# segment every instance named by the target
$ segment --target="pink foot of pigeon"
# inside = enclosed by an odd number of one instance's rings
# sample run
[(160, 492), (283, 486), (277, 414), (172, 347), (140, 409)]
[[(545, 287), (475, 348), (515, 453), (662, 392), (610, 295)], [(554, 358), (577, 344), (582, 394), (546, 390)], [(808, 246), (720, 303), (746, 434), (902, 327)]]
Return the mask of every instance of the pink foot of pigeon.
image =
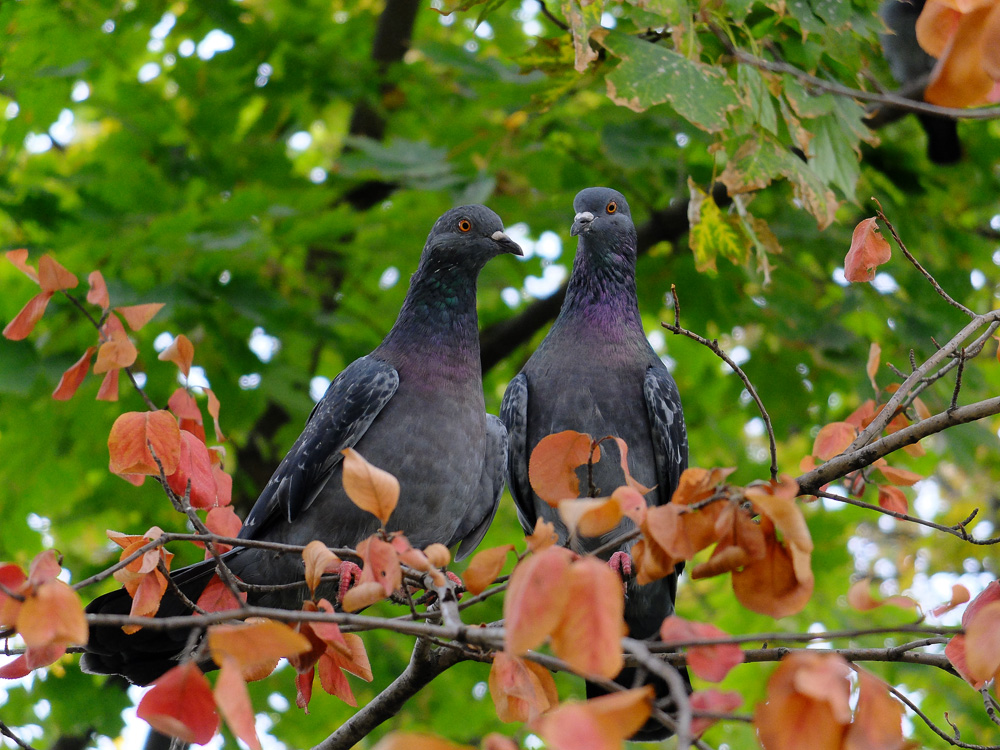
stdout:
[(340, 564), (338, 572), (340, 579), (339, 588), (337, 598), (338, 604), (342, 603), (345, 595), (352, 586), (360, 579), (362, 572), (361, 568), (356, 563), (345, 561)]
[(456, 585), (457, 589), (455, 598), (460, 599), (465, 589), (464, 583), (458, 575), (450, 571), (444, 571), (445, 574), (450, 581)]
[(629, 553), (622, 551), (618, 551), (613, 554), (608, 562), (609, 567), (622, 578), (623, 587), (626, 587), (626, 581), (633, 576), (633, 562)]

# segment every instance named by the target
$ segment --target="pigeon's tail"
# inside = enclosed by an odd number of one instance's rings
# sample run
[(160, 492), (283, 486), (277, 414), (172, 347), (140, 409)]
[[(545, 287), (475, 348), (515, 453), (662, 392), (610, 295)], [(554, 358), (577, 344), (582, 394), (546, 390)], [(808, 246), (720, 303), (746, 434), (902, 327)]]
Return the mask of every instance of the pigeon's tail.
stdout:
[[(632, 667), (625, 667), (615, 678), (615, 682), (628, 689), (646, 684), (652, 684), (656, 693), (655, 698), (657, 702), (670, 696), (671, 691), (669, 686), (664, 680), (650, 676), (646, 670), (642, 670), (646, 676), (637, 683), (637, 679), (640, 668)], [(632, 741), (641, 742), (652, 742), (666, 739), (674, 734), (656, 719), (651, 719), (628, 739)], [(586, 694), (588, 699), (606, 695), (608, 691), (596, 684), (587, 681), (586, 686)], [(682, 667), (678, 670), (683, 680), (687, 694), (691, 694), (693, 690), (686, 667)], [(665, 710), (668, 714), (675, 715), (672, 701), (665, 705)]]
[(933, 163), (942, 165), (953, 164), (961, 160), (963, 153), (955, 120), (940, 116), (921, 114), (918, 118), (927, 136), (927, 153), (929, 158)]
[[(87, 648), (80, 661), (82, 671), (93, 674), (118, 674), (139, 685), (149, 684), (178, 663), (178, 657), (185, 650), (192, 631), (188, 628), (161, 630), (145, 628), (128, 635), (117, 625), (91, 625)], [(170, 578), (191, 602), (197, 601), (215, 573), (215, 561), (211, 559), (176, 571)], [(86, 607), (86, 613), (98, 615), (129, 615), (132, 605), (132, 598), (124, 588), (98, 597)], [(156, 617), (165, 617), (190, 614), (191, 610), (169, 586), (161, 601)]]

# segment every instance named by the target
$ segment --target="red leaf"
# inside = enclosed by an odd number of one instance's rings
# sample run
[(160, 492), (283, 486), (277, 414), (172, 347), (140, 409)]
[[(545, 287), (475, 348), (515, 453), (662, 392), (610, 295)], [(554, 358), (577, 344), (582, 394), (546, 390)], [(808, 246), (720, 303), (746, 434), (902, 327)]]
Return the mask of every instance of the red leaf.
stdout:
[(213, 419), (215, 432), (217, 441), (224, 443), (226, 439), (221, 430), (219, 419), (220, 409), (221, 405), (219, 400), (211, 389), (204, 389), (208, 403), (208, 412)]
[(908, 513), (908, 502), (906, 496), (899, 488), (887, 485), (878, 485), (878, 505), (884, 509), (904, 514)]
[[(732, 711), (742, 704), (743, 700), (742, 696), (736, 692), (722, 692), (712, 687), (712, 689), (695, 691), (689, 698), (691, 710), (718, 713), (723, 713)], [(694, 717), (691, 724), (691, 732), (696, 736), (700, 735), (717, 721), (718, 719)]]
[(218, 506), (226, 506), (231, 504), (233, 479), (220, 465), (216, 464), (213, 467), (213, 475), (215, 480), (217, 491), (217, 502)]
[(931, 610), (931, 615), (938, 617), (964, 603), (970, 600), (970, 592), (963, 584), (953, 584), (952, 589), (952, 596), (949, 602), (939, 605)]
[(925, 477), (911, 471), (886, 465), (882, 465), (877, 468), (891, 484), (903, 486), (911, 486)]
[(206, 744), (218, 730), (219, 723), (211, 688), (206, 678), (194, 662), (187, 662), (173, 668), (156, 680), (153, 686), (143, 697), (137, 709), (137, 716), (146, 721), (159, 732), (196, 744)]
[(59, 579), (53, 579), (36, 586), (31, 595), (27, 596), (17, 614), (16, 628), (27, 646), (31, 648), (71, 644), (86, 645), (88, 637), (88, 627), (82, 604), (78, 595), (69, 585)]
[[(119, 397), (119, 369), (112, 369), (106, 374), (98, 391), (96, 398), (98, 400), (113, 402), (117, 401)], [(143, 483), (139, 480), (138, 484)]]
[(866, 368), (866, 372), (872, 385), (873, 389), (877, 392), (878, 388), (875, 377), (880, 364), (881, 352), (881, 346), (876, 342), (871, 342)]
[(239, 600), (235, 597), (230, 589), (221, 579), (217, 573), (211, 580), (197, 600), (196, 604), (206, 612), (215, 612), (240, 609), (247, 599), (247, 592), (240, 592)]
[(987, 681), (993, 679), (1000, 670), (1000, 602), (994, 601), (977, 610), (966, 627), (965, 640), (966, 660), (969, 674), (978, 681)]
[(242, 670), (247, 671), (262, 664), (268, 664), (280, 658), (308, 651), (310, 646), (307, 638), (286, 625), (275, 620), (259, 620), (235, 625), (214, 625), (208, 629), (208, 641), (211, 654), (216, 663), (223, 664), (226, 659), (234, 659)]
[(36, 587), (40, 586), (45, 583), (57, 580), (61, 572), (61, 568), (57, 553), (50, 549), (42, 552), (35, 556), (30, 565), (28, 575), (28, 581), (31, 586)]
[(559, 623), (569, 598), (567, 582), (569, 569), (573, 554), (565, 548), (550, 546), (524, 559), (514, 568), (503, 604), (505, 623), (505, 649), (516, 656), (540, 645)]
[(558, 694), (551, 673), (536, 663), (509, 655), (501, 650), (495, 654), (489, 677), (489, 690), (495, 706), (498, 718), (505, 722), (524, 722), (531, 721), (541, 714), (558, 704)]
[(110, 470), (117, 474), (159, 474), (159, 469), (147, 444), (149, 442), (163, 466), (163, 472), (169, 476), (177, 470), (181, 449), (181, 435), (175, 418), (165, 409), (153, 412), (128, 412), (118, 417), (113, 425), (108, 442), (111, 459)]
[(357, 552), (364, 562), (362, 576), (359, 583), (376, 582), (382, 587), (385, 596), (389, 596), (402, 585), (402, 572), (396, 550), (388, 543), (374, 536), (364, 540), (357, 545)]
[(227, 656), (223, 661), (213, 693), (218, 708), (233, 734), (244, 742), (253, 750), (262, 750), (255, 728), (254, 715), (247, 687), (242, 674), (240, 664), (235, 657)]
[(5, 254), (8, 260), (17, 268), (27, 275), (35, 283), (39, 282), (38, 274), (34, 267), (26, 262), (29, 255), (28, 249), (21, 249), (7, 251)]
[(904, 712), (903, 705), (890, 695), (887, 684), (864, 669), (857, 669), (860, 691), (857, 707), (853, 721), (848, 728), (844, 741), (843, 750), (910, 750), (918, 746), (914, 743), (906, 743), (903, 738), (902, 721)]
[(97, 347), (90, 346), (78, 361), (64, 372), (53, 394), (53, 400), (70, 400), (87, 375), (90, 367), (90, 360)]
[(812, 454), (819, 460), (826, 461), (842, 453), (853, 441), (857, 436), (857, 429), (847, 422), (833, 422), (821, 428), (815, 439)]
[(3, 329), (3, 335), (10, 340), (22, 340), (29, 335), (38, 321), (43, 315), (48, 303), (52, 296), (52, 292), (41, 292), (30, 300), (7, 326)]
[[(579, 497), (579, 482), (575, 468), (587, 463), (590, 458), (593, 440), (590, 435), (570, 430), (546, 436), (535, 447), (529, 460), (529, 483), (538, 496), (554, 507), (561, 500)], [(593, 462), (599, 461), (601, 455), (600, 446), (593, 446)]]
[(121, 336), (105, 342), (99, 348), (96, 362), (94, 366), (94, 373), (99, 374), (122, 368), (129, 367), (136, 361), (138, 353), (137, 349), (127, 336)]
[(145, 325), (164, 307), (164, 303), (149, 303), (115, 308), (116, 312), (122, 316), (133, 331), (138, 331)]
[(311, 700), (315, 670), (311, 668), (307, 671), (296, 675), (295, 681), (297, 694), (296, 695), (296, 705), (308, 714), (308, 705)]
[(213, 470), (208, 450), (203, 442), (186, 430), (179, 430), (181, 443), (176, 471), (167, 476), (167, 483), (178, 496), (183, 496), (189, 480), (191, 484), (190, 501), (194, 508), (203, 509), (216, 506), (217, 494)]
[(170, 361), (175, 363), (179, 368), (186, 378), (189, 376), (191, 365), (193, 361), (194, 348), (193, 345), (185, 335), (181, 334), (175, 338), (171, 344), (158, 355), (159, 361)]
[(102, 309), (107, 310), (110, 306), (110, 300), (108, 290), (104, 278), (100, 271), (96, 270), (89, 274), (88, 278), (89, 288), (86, 298), (87, 302), (101, 307)]
[(338, 666), (331, 656), (329, 650), (320, 657), (317, 667), (321, 685), (325, 692), (339, 698), (348, 705), (356, 707), (357, 703), (352, 691), (346, 675)]
[[(219, 535), (233, 538), (237, 537), (242, 527), (242, 522), (231, 507), (214, 507), (209, 510), (206, 517), (205, 524), (209, 531)], [(231, 546), (216, 542), (216, 546), (220, 552), (230, 551)]]
[(51, 256), (47, 254), (41, 257), (39, 261), (38, 278), (42, 291), (51, 293), (76, 287), (79, 283), (77, 277), (66, 269)]
[(185, 387), (178, 387), (171, 395), (168, 400), (168, 409), (179, 419), (189, 420), (201, 424), (203, 421), (202, 413), (193, 395)]
[(642, 688), (613, 693), (581, 703), (564, 703), (540, 717), (534, 722), (533, 727), (551, 750), (620, 750), (622, 741), (630, 736), (641, 727), (650, 716), (654, 691), (651, 685)]
[[(688, 665), (693, 673), (700, 678), (713, 682), (721, 682), (732, 668), (744, 661), (744, 653), (737, 644), (717, 644), (719, 645), (691, 646), (687, 648), (687, 657)], [(711, 624), (688, 621), (676, 616), (669, 616), (663, 622), (660, 629), (661, 639), (666, 643), (692, 640), (725, 638), (729, 635)]]
[[(0, 582), (9, 590), (16, 593), (21, 593), (22, 586), (27, 582), (27, 578), (21, 567), (15, 564), (0, 565)], [(15, 625), (18, 611), (22, 605), (21, 601), (9, 596), (0, 590), (0, 627), (8, 628)]]
[(854, 230), (850, 248), (845, 258), (845, 278), (852, 282), (863, 282), (872, 281), (875, 276), (875, 268), (889, 261), (891, 257), (891, 250), (889, 244), (880, 234), (876, 218), (873, 217), (860, 222)]

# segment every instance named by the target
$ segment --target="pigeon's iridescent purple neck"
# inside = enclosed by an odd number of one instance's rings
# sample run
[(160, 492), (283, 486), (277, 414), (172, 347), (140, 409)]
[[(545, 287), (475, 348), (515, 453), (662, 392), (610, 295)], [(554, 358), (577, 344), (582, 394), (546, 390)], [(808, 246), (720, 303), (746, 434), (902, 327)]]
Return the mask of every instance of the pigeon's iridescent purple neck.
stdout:
[(556, 323), (573, 321), (596, 332), (616, 333), (627, 329), (642, 332), (642, 325), (638, 307), (635, 274), (635, 234), (631, 233), (615, 238), (618, 242), (605, 249), (596, 249), (589, 246), (591, 238), (586, 235), (581, 236), (565, 300)]
[(476, 279), (467, 268), (434, 269), (433, 273), (421, 266), (413, 276), (407, 296), (395, 323), (377, 351), (400, 370), (429, 383), (460, 380), (473, 376), (481, 377), (478, 319), (476, 308)]

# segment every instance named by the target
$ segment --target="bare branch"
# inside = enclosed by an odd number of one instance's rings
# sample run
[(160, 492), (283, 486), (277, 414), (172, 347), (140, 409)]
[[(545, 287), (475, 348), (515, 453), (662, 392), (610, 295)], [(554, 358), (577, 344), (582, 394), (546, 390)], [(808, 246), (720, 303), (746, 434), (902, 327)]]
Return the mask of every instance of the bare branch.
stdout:
[(669, 686), (677, 717), (672, 728), (676, 733), (678, 750), (685, 750), (691, 745), (693, 738), (691, 731), (691, 708), (684, 682), (676, 668), (653, 656), (646, 643), (632, 638), (625, 637), (621, 640), (625, 651), (635, 657), (638, 663)]
[(21, 740), (6, 724), (0, 721), (0, 734), (6, 737), (16, 744), (15, 745), (23, 750), (35, 750), (35, 748)]
[(952, 723), (955, 732), (955, 736), (951, 736), (939, 727), (907, 697), (892, 685), (888, 685), (889, 691), (920, 718), (932, 731), (952, 745), (970, 750), (1000, 750), (1000, 745), (979, 745), (963, 742), (958, 737), (958, 730)]

